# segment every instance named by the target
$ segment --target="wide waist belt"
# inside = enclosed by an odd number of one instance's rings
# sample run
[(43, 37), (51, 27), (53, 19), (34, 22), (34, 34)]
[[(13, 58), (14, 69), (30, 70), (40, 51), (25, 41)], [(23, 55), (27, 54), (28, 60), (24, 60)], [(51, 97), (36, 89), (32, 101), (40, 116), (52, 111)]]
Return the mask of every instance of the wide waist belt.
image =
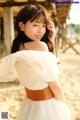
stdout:
[(47, 88), (45, 88), (41, 90), (31, 90), (27, 88), (25, 88), (26, 94), (29, 99), (36, 101), (46, 100), (50, 99), (54, 97), (54, 95), (48, 86)]

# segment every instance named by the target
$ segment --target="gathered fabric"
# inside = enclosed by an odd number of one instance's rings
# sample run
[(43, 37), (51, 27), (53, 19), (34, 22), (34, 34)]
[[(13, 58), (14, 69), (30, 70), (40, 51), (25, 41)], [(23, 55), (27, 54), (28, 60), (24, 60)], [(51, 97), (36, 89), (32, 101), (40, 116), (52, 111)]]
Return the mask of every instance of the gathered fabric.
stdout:
[(21, 50), (23, 51), (19, 51), (6, 57), (0, 61), (0, 82), (4, 82), (13, 81), (16, 79), (18, 79), (20, 83), (20, 85), (24, 86), (26, 93), (26, 95), (21, 105), (17, 120), (71, 120), (71, 112), (69, 108), (65, 103), (60, 101), (56, 99), (48, 86), (48, 83), (54, 81), (58, 80), (58, 71), (57, 63), (55, 55), (50, 52), (41, 51), (29, 50)]

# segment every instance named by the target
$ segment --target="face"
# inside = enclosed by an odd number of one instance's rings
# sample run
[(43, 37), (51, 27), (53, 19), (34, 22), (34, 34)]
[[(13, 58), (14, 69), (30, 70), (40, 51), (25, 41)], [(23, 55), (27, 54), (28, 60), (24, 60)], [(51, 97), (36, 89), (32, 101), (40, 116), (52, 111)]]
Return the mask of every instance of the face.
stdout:
[(22, 23), (22, 21), (20, 27), (23, 32), (24, 30), (25, 35), (26, 35), (31, 39), (35, 41), (40, 41), (42, 37), (43, 37), (46, 32), (46, 24), (40, 22), (34, 21), (33, 22), (29, 21), (25, 24)]

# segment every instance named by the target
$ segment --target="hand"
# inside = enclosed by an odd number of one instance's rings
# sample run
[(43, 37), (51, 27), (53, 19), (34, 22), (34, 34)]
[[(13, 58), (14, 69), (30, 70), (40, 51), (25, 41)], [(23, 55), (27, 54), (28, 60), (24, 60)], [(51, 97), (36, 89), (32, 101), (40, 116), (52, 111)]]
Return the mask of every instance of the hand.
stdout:
[(47, 28), (49, 31), (49, 37), (48, 35), (50, 42), (54, 43), (52, 42), (54, 42), (55, 34), (55, 28), (54, 23), (50, 20), (47, 26)]

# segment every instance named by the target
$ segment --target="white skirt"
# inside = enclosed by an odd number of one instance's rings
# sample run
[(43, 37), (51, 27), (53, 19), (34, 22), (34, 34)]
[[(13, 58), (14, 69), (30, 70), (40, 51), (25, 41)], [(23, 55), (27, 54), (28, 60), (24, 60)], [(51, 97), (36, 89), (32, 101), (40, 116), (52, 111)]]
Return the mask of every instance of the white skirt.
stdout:
[(48, 100), (40, 101), (34, 101), (27, 98), (26, 97), (23, 101), (23, 103), (22, 103), (18, 118), (18, 120), (71, 120), (71, 114), (70, 110), (66, 104), (58, 100), (57, 100), (54, 98)]

